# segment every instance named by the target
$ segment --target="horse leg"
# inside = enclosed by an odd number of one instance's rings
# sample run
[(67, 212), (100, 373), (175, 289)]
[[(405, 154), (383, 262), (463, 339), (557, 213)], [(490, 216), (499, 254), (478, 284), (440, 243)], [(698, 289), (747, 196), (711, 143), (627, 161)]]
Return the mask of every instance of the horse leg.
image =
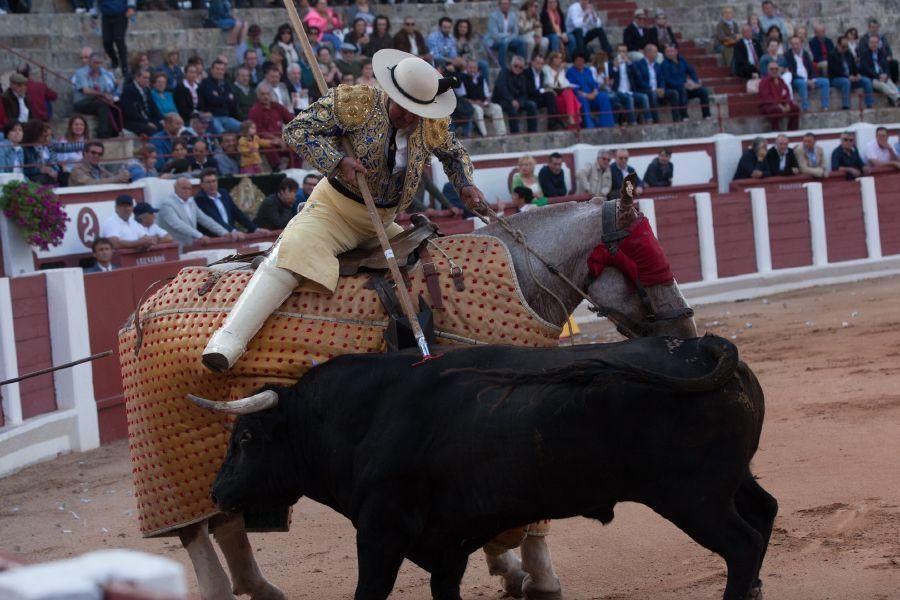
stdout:
[(226, 515), (222, 514), (212, 518), (213, 535), (224, 555), (232, 578), (233, 588), (233, 594), (238, 595), (249, 594), (253, 600), (284, 600), (285, 596), (278, 588), (270, 583), (261, 572), (256, 561), (244, 527), (243, 517), (239, 515)]
[(208, 520), (203, 521), (180, 528), (178, 534), (181, 541), (189, 555), (197, 577), (201, 597), (205, 600), (235, 600), (229, 579), (219, 561), (208, 533)]
[(521, 545), (522, 567), (527, 574), (521, 586), (525, 600), (562, 600), (560, 581), (553, 568), (550, 550), (546, 542), (546, 528), (541, 532), (541, 525), (537, 525), (539, 531), (535, 532), (530, 531)]
[[(755, 479), (748, 468), (746, 474), (735, 496), (735, 506), (741, 517), (762, 536), (763, 541), (762, 552), (759, 563), (760, 569), (764, 559), (771, 535), (774, 522), (778, 509), (778, 503)], [(762, 584), (758, 571), (749, 597), (758, 600), (762, 600)]]
[(506, 550), (500, 554), (491, 553), (485, 548), (485, 555), (489, 570), (489, 574), (501, 577), (501, 584), (504, 591), (509, 595), (515, 598), (522, 598), (522, 584), (526, 575), (525, 571), (522, 568), (522, 562), (512, 550)]

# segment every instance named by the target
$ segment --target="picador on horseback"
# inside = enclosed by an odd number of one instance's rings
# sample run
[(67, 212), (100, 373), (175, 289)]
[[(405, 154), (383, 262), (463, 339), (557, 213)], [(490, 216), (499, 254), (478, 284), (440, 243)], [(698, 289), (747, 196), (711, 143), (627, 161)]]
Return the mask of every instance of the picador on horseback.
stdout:
[[(336, 87), (297, 116), (284, 130), (285, 141), (324, 175), (301, 212), (291, 220), (267, 258), (257, 270), (224, 324), (210, 340), (203, 354), (203, 364), (217, 373), (231, 368), (269, 316), (300, 283), (304, 288), (333, 293), (339, 276), (337, 254), (359, 247), (378, 243), (356, 180), (356, 172), (364, 176), (376, 199), (376, 206), (389, 238), (403, 230), (393, 219), (410, 205), (432, 153), (440, 159), (449, 178), (467, 207), (473, 208), (484, 202), (484, 196), (473, 183), (473, 167), (465, 149), (448, 128), (456, 102), (451, 78), (443, 78), (423, 60), (404, 52), (385, 48), (372, 58), (375, 75), (383, 91), (364, 85)], [(338, 140), (343, 136), (350, 142), (359, 160), (344, 155)]]

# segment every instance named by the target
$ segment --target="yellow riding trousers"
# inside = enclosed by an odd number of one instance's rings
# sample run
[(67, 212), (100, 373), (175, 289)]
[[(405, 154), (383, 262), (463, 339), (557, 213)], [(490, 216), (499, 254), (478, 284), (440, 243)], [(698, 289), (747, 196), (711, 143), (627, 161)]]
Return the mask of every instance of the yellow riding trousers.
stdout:
[[(337, 255), (355, 248), (377, 246), (379, 242), (365, 206), (339, 193), (324, 177), (315, 187), (300, 213), (293, 217), (282, 233), (277, 252), (277, 266), (287, 269), (304, 278), (303, 287), (333, 293), (337, 285), (339, 274)], [(402, 227), (394, 222), (397, 207), (377, 210), (389, 239), (403, 231)]]

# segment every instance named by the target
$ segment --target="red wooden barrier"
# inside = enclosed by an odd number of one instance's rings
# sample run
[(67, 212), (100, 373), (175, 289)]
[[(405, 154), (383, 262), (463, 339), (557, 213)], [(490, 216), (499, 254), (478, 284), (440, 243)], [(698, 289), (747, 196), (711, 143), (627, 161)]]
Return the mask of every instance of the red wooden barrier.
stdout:
[[(33, 276), (10, 278), (10, 283), (18, 368), (20, 375), (52, 366), (52, 353), (49, 326), (46, 279), (42, 274)], [(23, 419), (55, 411), (57, 407), (52, 373), (39, 376), (19, 382)]]
[(859, 184), (857, 182), (831, 178), (826, 181), (823, 188), (825, 219), (829, 262), (837, 262), (856, 259), (867, 258), (867, 253), (864, 224)]
[(900, 173), (876, 176), (875, 182), (877, 197), (882, 252), (884, 256), (900, 254)]
[(235, 249), (238, 253), (242, 254), (252, 250), (251, 245), (266, 242), (274, 242), (280, 233), (280, 230), (268, 234), (258, 233), (247, 233), (244, 241), (235, 242), (226, 237), (218, 238), (213, 238), (205, 245), (195, 244), (184, 247), (183, 252), (216, 249)]
[(114, 350), (114, 355), (92, 362), (94, 393), (97, 400), (101, 444), (127, 437), (127, 427), (118, 355), (117, 334), (119, 329), (135, 309), (142, 294), (153, 283), (176, 274), (182, 267), (206, 264), (201, 260), (169, 262), (139, 267), (124, 268), (105, 273), (87, 274), (84, 279), (89, 325), (91, 353), (96, 353), (110, 349)]
[[(800, 182), (786, 183), (767, 186), (767, 204), (770, 244), (773, 269), (779, 269), (812, 265), (812, 252), (807, 191)], [(777, 178), (785, 181), (791, 178)]]
[(654, 199), (657, 227), (656, 234), (665, 252), (678, 282), (684, 283), (702, 279), (699, 248), (699, 234), (697, 226), (696, 203), (691, 194), (705, 192), (715, 192), (715, 184), (705, 184), (690, 186), (677, 186), (661, 188), (645, 188), (643, 196)]
[(751, 205), (748, 193), (738, 192), (714, 197), (712, 204), (718, 275), (721, 278), (757, 272)]
[(173, 261), (177, 261), (179, 257), (179, 244), (174, 243), (158, 244), (153, 246), (147, 250), (139, 250), (123, 249), (119, 250), (114, 254), (113, 263), (119, 268), (147, 265)]

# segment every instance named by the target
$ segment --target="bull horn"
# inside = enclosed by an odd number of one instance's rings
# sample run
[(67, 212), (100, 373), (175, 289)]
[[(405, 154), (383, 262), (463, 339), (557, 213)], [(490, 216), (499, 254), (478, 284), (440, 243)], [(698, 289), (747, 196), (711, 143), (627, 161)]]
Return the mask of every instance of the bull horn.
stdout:
[(213, 401), (188, 393), (187, 398), (199, 407), (216, 412), (218, 412), (241, 415), (264, 411), (277, 405), (278, 401), (278, 396), (276, 392), (272, 390), (267, 390), (249, 397), (231, 401), (223, 401), (221, 402)]

